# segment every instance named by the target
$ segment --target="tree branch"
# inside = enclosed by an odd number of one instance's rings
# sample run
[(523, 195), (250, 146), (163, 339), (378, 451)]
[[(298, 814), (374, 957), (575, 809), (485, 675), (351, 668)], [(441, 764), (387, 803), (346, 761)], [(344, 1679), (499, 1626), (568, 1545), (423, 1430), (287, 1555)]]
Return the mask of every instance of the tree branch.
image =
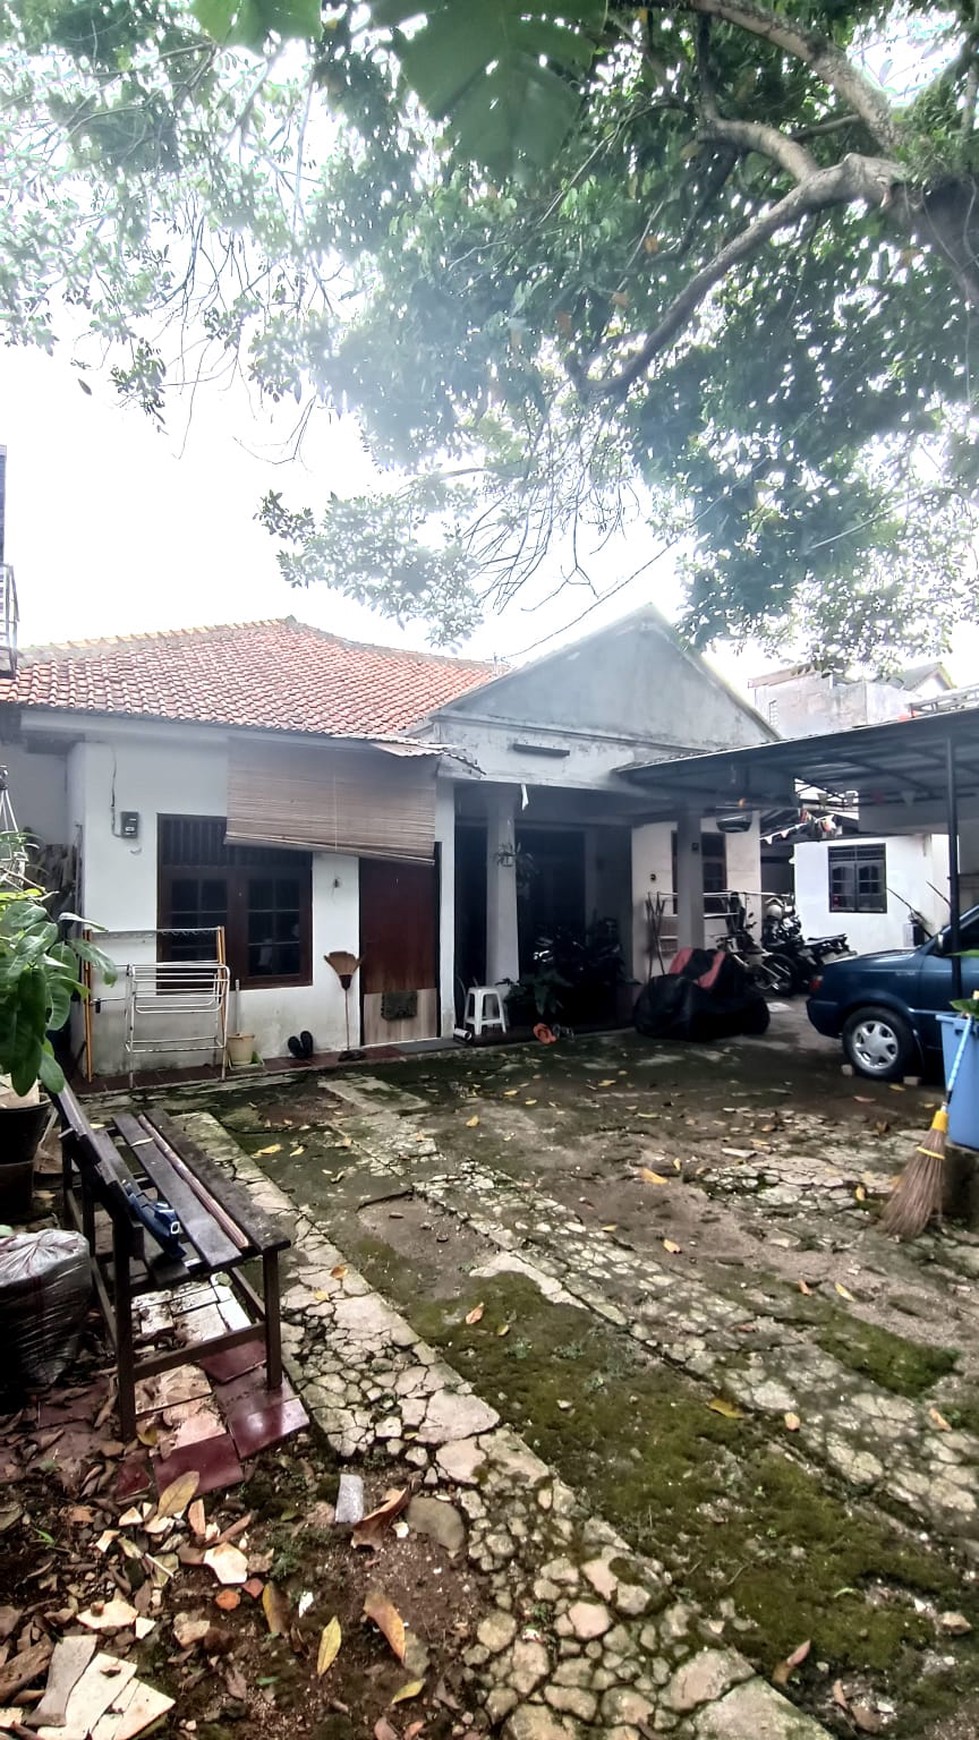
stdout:
[(781, 168), (798, 184), (806, 182), (819, 171), (818, 162), (804, 146), (783, 133), (777, 128), (762, 122), (724, 119), (717, 115), (705, 113), (700, 130), (702, 138), (732, 147), (740, 153), (755, 152), (767, 157)]
[[(679, 10), (717, 18), (770, 42), (787, 54), (807, 65), (864, 123), (879, 146), (890, 152), (896, 151), (900, 142), (901, 130), (889, 104), (881, 91), (852, 64), (847, 57), (830, 39), (768, 9), (756, 0), (681, 0)], [(665, 9), (668, 0), (653, 0), (659, 7)]]
[(710, 59), (711, 16), (704, 14), (699, 17), (696, 41), (696, 57), (699, 88), (700, 138), (724, 144), (738, 153), (756, 152), (767, 157), (798, 183), (805, 181), (818, 170), (819, 164), (804, 147), (781, 132), (777, 127), (762, 122), (723, 118), (719, 111)]
[(724, 246), (688, 283), (676, 297), (647, 340), (612, 379), (593, 381), (580, 371), (573, 378), (585, 397), (620, 397), (646, 371), (655, 357), (667, 348), (686, 327), (711, 290), (777, 232), (814, 213), (861, 200), (873, 205), (886, 206), (896, 185), (902, 182), (902, 170), (889, 160), (847, 154), (839, 164), (815, 172)]

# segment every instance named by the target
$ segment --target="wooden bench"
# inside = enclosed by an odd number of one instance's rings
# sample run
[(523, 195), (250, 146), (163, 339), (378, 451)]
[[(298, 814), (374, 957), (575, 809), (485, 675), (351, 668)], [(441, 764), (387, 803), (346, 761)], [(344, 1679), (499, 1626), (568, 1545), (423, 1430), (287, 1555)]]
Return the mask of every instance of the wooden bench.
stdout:
[[(282, 1387), (279, 1256), (292, 1242), (251, 1200), (248, 1191), (234, 1181), (160, 1109), (147, 1114), (118, 1113), (102, 1128), (94, 1128), (70, 1088), (52, 1095), (62, 1126), (64, 1220), (85, 1235), (92, 1256), (94, 1284), (117, 1358), (120, 1435), (128, 1442), (136, 1431), (136, 1382), (251, 1340), (259, 1323), (264, 1328), (267, 1388), (275, 1391)], [(138, 1354), (133, 1302), (145, 1293), (174, 1288), (223, 1275), (249, 1320), (246, 1324), (174, 1349)], [(155, 1202), (167, 1203), (179, 1221), (177, 1240), (149, 1231), (134, 1206), (134, 1197), (153, 1218)], [(261, 1295), (242, 1270), (250, 1262), (262, 1263)]]

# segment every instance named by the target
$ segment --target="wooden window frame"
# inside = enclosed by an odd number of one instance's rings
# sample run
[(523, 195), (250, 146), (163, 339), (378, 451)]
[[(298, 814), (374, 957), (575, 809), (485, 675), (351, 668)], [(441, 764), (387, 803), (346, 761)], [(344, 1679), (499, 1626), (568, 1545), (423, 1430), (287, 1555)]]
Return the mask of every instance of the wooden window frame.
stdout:
[[(827, 846), (827, 900), (830, 913), (867, 914), (887, 914), (888, 908), (886, 842), (872, 844)], [(874, 865), (880, 871), (880, 892), (872, 897), (861, 896), (859, 871), (861, 865)], [(834, 896), (833, 875), (834, 866), (852, 869), (852, 895)]]
[[(173, 882), (197, 878), (225, 882), (227, 891), (226, 956), (232, 982), (238, 981), (242, 989), (270, 989), (311, 986), (312, 982), (312, 853), (271, 847), (266, 862), (248, 863), (248, 856), (261, 848), (222, 846), (223, 862), (169, 864), (163, 861), (165, 828), (158, 824), (158, 926), (161, 931), (172, 927)], [(297, 876), (300, 884), (299, 929), (300, 967), (298, 973), (285, 975), (252, 975), (247, 972), (248, 950), (249, 885), (254, 881), (273, 881), (280, 877)], [(225, 818), (160, 816), (157, 824), (173, 821), (206, 822), (226, 830)]]

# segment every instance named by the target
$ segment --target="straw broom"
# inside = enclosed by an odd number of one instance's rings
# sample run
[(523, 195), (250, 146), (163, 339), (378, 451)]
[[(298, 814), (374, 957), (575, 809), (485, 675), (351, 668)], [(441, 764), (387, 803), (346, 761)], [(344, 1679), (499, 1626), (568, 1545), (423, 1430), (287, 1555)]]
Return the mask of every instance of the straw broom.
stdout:
[(943, 1196), (943, 1171), (949, 1120), (949, 1107), (959, 1070), (972, 1029), (972, 1018), (967, 1014), (950, 1073), (943, 1102), (935, 1112), (929, 1131), (916, 1150), (897, 1183), (881, 1217), (881, 1229), (907, 1242), (921, 1235), (932, 1219), (940, 1214)]

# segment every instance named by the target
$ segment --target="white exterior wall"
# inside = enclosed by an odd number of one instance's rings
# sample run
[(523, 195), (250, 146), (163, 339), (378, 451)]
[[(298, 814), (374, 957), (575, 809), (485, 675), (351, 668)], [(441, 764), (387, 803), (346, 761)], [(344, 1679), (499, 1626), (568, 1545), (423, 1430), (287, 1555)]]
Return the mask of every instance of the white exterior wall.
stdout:
[[(677, 824), (669, 821), (647, 824), (632, 831), (633, 955), (636, 977), (645, 978), (649, 964), (647, 941), (646, 897), (661, 894), (668, 903), (665, 935), (670, 941), (663, 951), (667, 958), (675, 945), (676, 930), (673, 909), (672, 834)], [(742, 834), (726, 834), (727, 882), (729, 888), (748, 895), (749, 915), (755, 920), (753, 935), (758, 936), (761, 881), (760, 835), (757, 818), (753, 818), (751, 829)], [(724, 919), (708, 915), (705, 920), (705, 946), (713, 946), (726, 930)], [(705, 817), (701, 824), (701, 833), (717, 832), (716, 822)]]
[[(168, 743), (159, 736), (154, 740), (83, 744), (72, 750), (68, 785), (82, 824), (83, 872), (82, 902), (86, 917), (108, 928), (100, 944), (119, 963), (154, 960), (157, 919), (157, 816), (163, 814), (223, 816), (227, 807), (227, 756), (223, 745)], [(241, 990), (240, 1030), (255, 1033), (258, 1053), (269, 1057), (287, 1054), (286, 1038), (306, 1027), (313, 1033), (318, 1050), (341, 1049), (345, 1043), (343, 992), (324, 955), (337, 948), (358, 952), (359, 930), (358, 860), (340, 854), (314, 853), (312, 868), (312, 985)], [(101, 1074), (122, 1069), (124, 988), (121, 977), (113, 987), (97, 989), (101, 1007), (94, 1019), (95, 1068)], [(111, 831), (113, 778), (117, 816), (123, 809), (140, 813), (139, 841), (122, 840)], [(356, 980), (351, 995), (352, 1043), (360, 1038)], [(147, 1057), (147, 1067), (175, 1061), (179, 1048), (171, 1056)]]
[[(911, 834), (888, 837), (882, 841), (886, 849), (886, 882), (889, 893), (886, 913), (856, 913), (831, 911), (829, 904), (829, 844), (812, 842), (796, 845), (794, 857), (796, 903), (805, 936), (815, 937), (845, 932), (856, 953), (910, 947), (906, 901), (920, 912), (931, 930), (936, 930), (948, 920), (948, 902), (941, 897), (948, 889), (948, 851), (946, 835)], [(879, 837), (860, 835), (854, 843), (865, 844), (878, 843)]]

